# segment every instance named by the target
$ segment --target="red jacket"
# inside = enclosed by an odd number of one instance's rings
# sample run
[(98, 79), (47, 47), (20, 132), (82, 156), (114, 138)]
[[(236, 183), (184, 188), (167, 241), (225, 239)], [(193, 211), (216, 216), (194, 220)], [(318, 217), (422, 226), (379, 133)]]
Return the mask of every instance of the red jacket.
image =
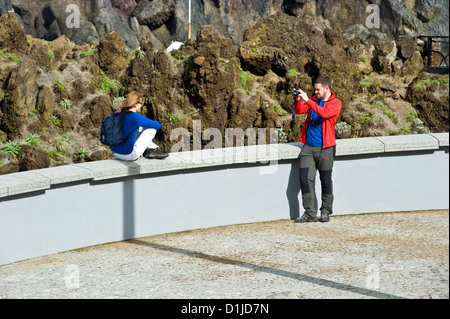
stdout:
[(341, 101), (335, 97), (335, 93), (331, 92), (331, 96), (325, 103), (323, 107), (317, 106), (317, 96), (314, 96), (305, 103), (301, 103), (301, 100), (297, 101), (295, 109), (295, 114), (301, 114), (308, 113), (307, 117), (303, 126), (301, 134), (299, 141), (304, 144), (306, 141), (306, 136), (308, 124), (310, 116), (312, 110), (322, 118), (323, 147), (326, 148), (331, 147), (336, 145), (335, 132), (335, 125), (341, 109), (342, 105)]

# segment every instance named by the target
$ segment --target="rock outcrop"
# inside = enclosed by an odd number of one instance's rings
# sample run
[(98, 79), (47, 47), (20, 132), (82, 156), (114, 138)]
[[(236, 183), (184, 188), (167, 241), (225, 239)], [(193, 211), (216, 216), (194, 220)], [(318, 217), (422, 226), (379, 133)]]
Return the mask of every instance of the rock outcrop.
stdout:
[[(191, 0), (192, 39), (204, 25), (213, 25), (218, 32), (231, 39), (235, 48), (239, 47), (242, 42), (245, 30), (253, 26), (261, 18), (283, 12), (301, 19), (312, 16), (316, 25), (324, 23), (328, 26), (351, 33), (360, 26), (366, 26), (368, 18), (371, 22), (374, 14), (378, 14), (379, 21), (375, 31), (387, 34), (391, 39), (402, 35), (415, 36), (422, 34), (448, 34), (449, 4), (446, 0), (425, 0), (407, 1), (389, 0), (377, 2), (365, 0), (294, 0), (277, 1), (243, 0), (239, 1)], [(175, 38), (185, 43), (188, 39), (188, 1), (162, 0), (105, 0), (99, 1), (65, 0), (54, 1), (46, 0), (0, 0), (0, 14), (12, 9), (18, 14), (18, 18), (25, 28), (28, 35), (48, 40), (53, 40), (63, 35), (80, 45), (99, 40), (108, 33), (115, 31), (121, 36), (129, 50), (137, 49), (140, 39), (144, 36), (151, 38), (157, 48), (169, 44), (171, 39)], [(371, 32), (363, 27), (361, 36), (368, 36)]]

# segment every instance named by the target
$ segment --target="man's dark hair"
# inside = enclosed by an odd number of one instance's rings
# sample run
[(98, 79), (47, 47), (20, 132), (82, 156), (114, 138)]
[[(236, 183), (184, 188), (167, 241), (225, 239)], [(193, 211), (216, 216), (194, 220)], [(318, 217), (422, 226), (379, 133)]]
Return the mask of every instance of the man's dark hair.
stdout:
[(322, 75), (319, 75), (314, 82), (316, 84), (320, 84), (325, 87), (327, 87), (328, 86), (331, 91), (332, 82), (330, 78), (326, 76)]

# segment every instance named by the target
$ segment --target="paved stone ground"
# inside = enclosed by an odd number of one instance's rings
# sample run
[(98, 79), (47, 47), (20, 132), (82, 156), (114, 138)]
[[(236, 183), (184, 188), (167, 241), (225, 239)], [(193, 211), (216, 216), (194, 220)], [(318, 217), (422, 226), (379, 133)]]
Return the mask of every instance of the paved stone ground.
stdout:
[(296, 224), (289, 220), (227, 226), (162, 235), (96, 246), (65, 252), (0, 266), (0, 298), (164, 298), (262, 299), (335, 298), (355, 299), (426, 298), (449, 299), (449, 210), (412, 212), (334, 216), (329, 223)]

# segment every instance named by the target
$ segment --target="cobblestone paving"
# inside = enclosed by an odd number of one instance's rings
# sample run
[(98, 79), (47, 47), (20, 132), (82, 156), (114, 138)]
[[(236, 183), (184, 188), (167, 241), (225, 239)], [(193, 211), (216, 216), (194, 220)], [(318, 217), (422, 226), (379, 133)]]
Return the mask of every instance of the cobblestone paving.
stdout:
[(404, 212), (339, 216), (332, 216), (329, 223), (318, 223), (297, 224), (290, 220), (226, 226), (161, 235), (79, 249), (0, 266), (0, 298), (170, 298), (257, 299), (339, 298), (354, 299), (426, 298), (449, 299), (449, 210), (436, 211)]

